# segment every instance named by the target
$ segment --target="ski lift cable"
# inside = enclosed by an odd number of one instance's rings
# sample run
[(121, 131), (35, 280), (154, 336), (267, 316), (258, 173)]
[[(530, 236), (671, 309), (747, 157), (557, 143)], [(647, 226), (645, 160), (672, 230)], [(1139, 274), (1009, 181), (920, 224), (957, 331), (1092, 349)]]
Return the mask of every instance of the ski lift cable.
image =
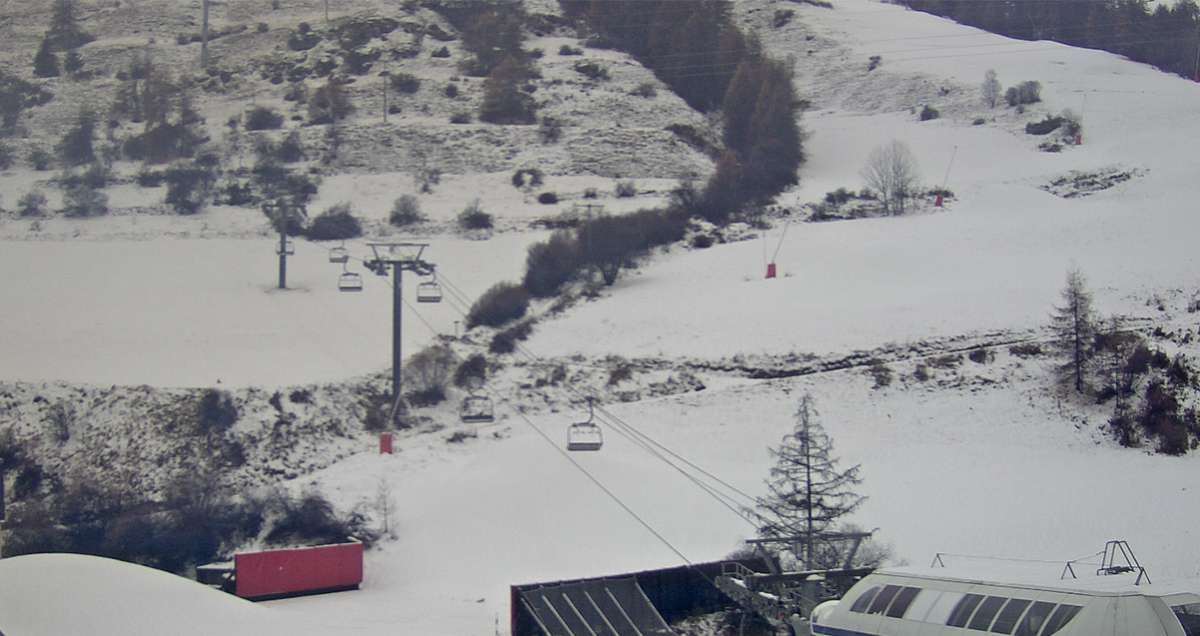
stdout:
[[(558, 444), (544, 431), (539, 427), (525, 414), (518, 409), (511, 407), (503, 397), (493, 390), (489, 389), (485, 386), (482, 390), (492, 394), (494, 399), (507, 406), (521, 419), (558, 454), (580, 472), (623, 510), (689, 566), (694, 568), (693, 562), (647, 521), (635, 511), (615, 493), (567, 452), (560, 448)], [(428, 328), (436, 333), (431, 324), (410, 305), (410, 309), (417, 313), (419, 319)]]
[[(596, 406), (595, 410), (612, 422), (627, 428), (633, 435), (643, 440), (639, 445), (649, 450), (649, 446), (659, 448), (665, 453), (677, 459), (704, 476), (745, 499), (747, 503), (756, 503), (756, 498), (737, 488), (679, 454), (620, 418), (602, 406)], [(516, 343), (516, 350), (530, 360), (537, 362), (545, 362), (521, 343)], [(586, 401), (589, 396), (567, 384), (566, 389), (574, 394), (579, 398)], [(454, 289), (458, 294), (462, 294), (443, 272), (442, 279), (449, 289)], [(660, 457), (663, 461), (674, 466), (670, 461)]]
[[(679, 472), (736, 515), (749, 523), (757, 529), (758, 525), (745, 515), (744, 509), (734, 496), (719, 491), (714, 485), (704, 484), (701, 480), (670, 460), (654, 449), (655, 447), (732, 492), (744, 498), (747, 503), (757, 503), (756, 499), (675, 452), (600, 406), (596, 406), (595, 411), (608, 420), (610, 426), (614, 424), (613, 430)], [(515, 349), (531, 361), (543, 361), (518, 342)], [(567, 390), (585, 400), (589, 397), (573, 387), (566, 385)], [(448, 289), (456, 287), (443, 273), (442, 278)]]

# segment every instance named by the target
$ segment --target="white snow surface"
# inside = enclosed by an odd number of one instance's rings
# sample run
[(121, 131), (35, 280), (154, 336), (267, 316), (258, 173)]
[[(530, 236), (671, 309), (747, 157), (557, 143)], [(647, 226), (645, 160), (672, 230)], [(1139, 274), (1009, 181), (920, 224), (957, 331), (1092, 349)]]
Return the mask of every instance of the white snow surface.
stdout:
[[(1103, 313), (1138, 313), (1149, 297), (1192, 288), (1198, 268), (1190, 240), (1197, 234), (1195, 163), (1185, 140), (1196, 136), (1198, 85), (1101, 52), (1008, 40), (895, 6), (860, 0), (839, 0), (833, 10), (791, 3), (798, 20), (780, 30), (766, 28), (774, 2), (738, 2), (739, 20), (761, 27), (768, 51), (796, 55), (799, 92), (812, 98), (802, 184), (780, 201), (793, 209), (839, 186), (861, 188), (858, 172), (871, 148), (897, 137), (912, 145), (929, 185), (940, 185), (952, 153), (956, 156), (946, 185), (958, 195), (946, 209), (893, 218), (791, 226), (778, 257), (782, 278), (762, 280), (763, 264), (784, 231), (778, 226), (763, 239), (656, 257), (601, 297), (538, 325), (528, 348), (570, 362), (570, 354), (720, 358), (742, 354), (831, 353), (986, 331), (1041, 329), (1072, 264), (1086, 272)], [(789, 428), (798, 394), (809, 390), (845, 464), (861, 463), (867, 500), (855, 520), (893, 544), (898, 557), (924, 566), (936, 551), (1061, 559), (1092, 553), (1111, 537), (1129, 539), (1156, 578), (1196, 577), (1200, 572), (1197, 457), (1170, 458), (1116, 447), (1103, 431), (1104, 409), (1062, 401), (1048, 386), (1049, 360), (1022, 361), (1001, 352), (993, 363), (935, 372), (933, 382), (911, 381), (911, 362), (893, 365), (901, 379), (880, 390), (859, 370), (760, 382), (706, 376), (706, 391), (614, 406), (611, 411), (751, 496), (762, 493), (771, 447)], [(267, 240), (198, 242), (4, 243), (6, 310), (0, 318), (5, 335), (2, 377), (161, 384), (299, 382), (363, 373), (386, 364), (386, 294), (369, 291), (358, 299), (333, 298), (331, 271), (319, 251), (295, 258), (298, 293), (272, 294), (273, 254)], [(489, 634), (508, 631), (508, 585), (677, 565), (683, 562), (555, 451), (577, 412), (519, 414), (503, 404), (504, 419), (463, 444), (448, 445), (440, 434), (407, 438), (393, 457), (365, 451), (291, 484), (296, 490), (314, 484), (346, 510), (372, 499), (381, 479), (393, 489), (395, 538), (368, 552), (362, 591), (266, 603), (265, 608), (327, 634)], [(721, 558), (754, 530), (675, 472), (608, 428), (603, 452), (572, 457), (691, 561)], [(439, 265), (473, 293), (519, 273), (529, 235), (499, 235), (485, 243), (434, 239)], [(1044, 102), (1022, 117), (980, 106), (973, 91), (990, 67), (1006, 86), (1029, 78), (1042, 81)], [(1083, 112), (1085, 145), (1043, 154), (1022, 125), (1067, 107)], [(1088, 197), (1065, 199), (1038, 189), (1058, 175), (1115, 166), (1145, 175)], [(126, 613), (102, 609), (122, 634), (151, 634)], [(926, 102), (941, 108), (943, 119), (921, 123), (908, 110)], [(449, 332), (450, 309), (427, 318)], [(206, 609), (209, 597), (198, 593), (182, 607)], [(64, 633), (38, 625), (12, 634)], [(870, 55), (883, 55), (883, 67), (866, 72)], [(63, 354), (74, 347), (100, 347), (85, 355)], [(180, 322), (149, 320), (149, 310)]]

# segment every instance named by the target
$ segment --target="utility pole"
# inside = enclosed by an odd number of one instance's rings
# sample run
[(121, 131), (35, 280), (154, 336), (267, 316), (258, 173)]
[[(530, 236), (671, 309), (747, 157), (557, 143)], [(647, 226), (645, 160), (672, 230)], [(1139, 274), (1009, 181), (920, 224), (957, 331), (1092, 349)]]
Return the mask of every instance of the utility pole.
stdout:
[(389, 107), (388, 103), (390, 76), (390, 71), (385, 70), (380, 73), (380, 75), (383, 81), (383, 123), (387, 124), (388, 111)]
[(200, 65), (202, 69), (207, 69), (209, 60), (208, 55), (209, 24), (210, 8), (209, 0), (202, 0), (202, 18), (201, 41), (201, 54)]
[(402, 286), (402, 275), (406, 270), (425, 276), (432, 275), (436, 270), (436, 266), (422, 259), (423, 250), (428, 247), (428, 243), (381, 242), (368, 244), (375, 257), (364, 262), (365, 266), (379, 276), (386, 276), (390, 273), (393, 279), (392, 380), (393, 406), (391, 414), (393, 423), (399, 412), (401, 402), (402, 378), (402, 309), (403, 305)]

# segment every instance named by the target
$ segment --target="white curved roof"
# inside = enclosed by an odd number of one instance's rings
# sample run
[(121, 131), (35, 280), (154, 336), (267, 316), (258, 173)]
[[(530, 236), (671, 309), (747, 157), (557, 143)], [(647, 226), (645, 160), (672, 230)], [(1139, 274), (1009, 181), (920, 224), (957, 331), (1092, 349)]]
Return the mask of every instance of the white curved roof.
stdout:
[(1073, 568), (1077, 578), (1061, 578), (1065, 563), (1053, 564), (1048, 563), (1032, 568), (1025, 564), (990, 563), (950, 564), (945, 567), (900, 567), (877, 570), (877, 574), (953, 581), (977, 584), (995, 585), (1075, 593), (1092, 596), (1125, 596), (1138, 595), (1158, 597), (1182, 593), (1200, 594), (1200, 579), (1189, 579), (1162, 581), (1144, 579), (1136, 585), (1137, 574), (1095, 575), (1095, 565), (1075, 563)]
[(98, 636), (159, 636), (166, 634), (181, 636), (276, 636), (316, 633), (297, 625), (287, 616), (178, 576), (146, 567), (98, 557), (68, 554), (40, 554), (0, 559), (0, 633), (10, 636), (59, 636), (73, 634), (92, 634)]

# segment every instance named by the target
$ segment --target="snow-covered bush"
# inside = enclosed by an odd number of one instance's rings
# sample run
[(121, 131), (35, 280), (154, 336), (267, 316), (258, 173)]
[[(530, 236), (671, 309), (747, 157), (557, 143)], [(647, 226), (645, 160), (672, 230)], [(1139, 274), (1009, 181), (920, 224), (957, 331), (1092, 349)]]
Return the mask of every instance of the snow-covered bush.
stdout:
[(476, 199), (459, 213), (457, 220), (460, 227), (465, 230), (474, 230), (489, 229), (493, 227), (493, 220), (491, 215), (482, 210), (479, 200)]
[(471, 355), (465, 360), (459, 364), (455, 371), (453, 381), (455, 385), (460, 388), (470, 388), (481, 385), (486, 378), (487, 366), (487, 358), (481, 354), (476, 353)]
[(524, 286), (534, 297), (550, 297), (557, 294), (562, 285), (573, 278), (581, 263), (578, 244), (570, 231), (558, 231), (553, 234), (549, 240), (531, 245), (528, 250), (526, 262), (526, 270), (523, 280)]
[(404, 372), (404, 377), (412, 389), (405, 396), (409, 403), (415, 406), (433, 406), (445, 400), (447, 387), (455, 361), (454, 352), (444, 345), (433, 345), (422, 350), (410, 358)]
[(511, 283), (502, 282), (496, 284), (478, 298), (471, 308), (466, 318), (466, 327), (469, 329), (480, 325), (498, 327), (510, 321), (518, 319), (524, 316), (528, 308), (529, 300), (529, 293), (522, 286)]
[(526, 340), (532, 332), (533, 320), (524, 320), (509, 328), (495, 334), (489, 345), (489, 352), (497, 354), (503, 354), (510, 353), (516, 350), (517, 342)]
[(101, 216), (108, 213), (108, 198), (106, 194), (85, 184), (69, 187), (64, 197), (64, 206), (62, 213), (68, 217), (79, 218)]
[(395, 199), (389, 217), (389, 222), (395, 226), (404, 226), (418, 223), (424, 220), (417, 197), (410, 194), (406, 194)]
[(17, 206), (17, 212), (20, 217), (39, 217), (43, 215), (46, 209), (47, 204), (47, 200), (44, 194), (36, 188), (28, 192), (19, 199)]
[(626, 180), (622, 181), (618, 181), (615, 187), (615, 193), (618, 198), (630, 198), (637, 195), (637, 190), (636, 183), (631, 180)]

